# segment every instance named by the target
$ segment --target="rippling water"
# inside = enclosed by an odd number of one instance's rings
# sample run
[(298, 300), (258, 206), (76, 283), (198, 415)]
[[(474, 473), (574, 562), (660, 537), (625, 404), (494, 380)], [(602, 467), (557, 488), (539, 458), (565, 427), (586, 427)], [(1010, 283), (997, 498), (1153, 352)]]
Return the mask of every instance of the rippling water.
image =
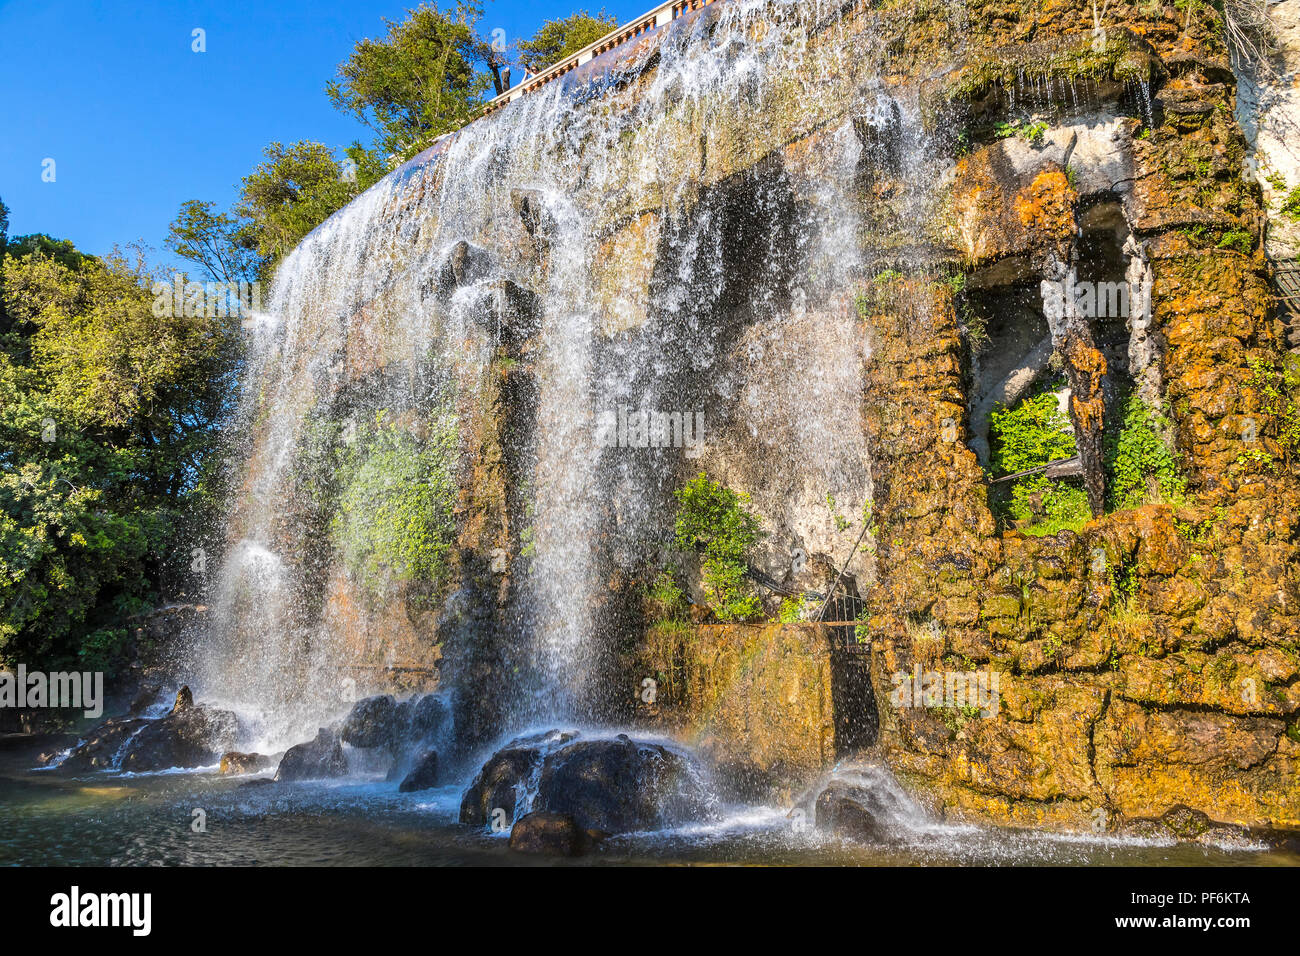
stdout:
[[(1261, 847), (1236, 849), (1148, 841), (1093, 838), (938, 824), (917, 829), (895, 846), (867, 846), (830, 838), (813, 830), (795, 833), (783, 809), (756, 807), (730, 808), (720, 822), (649, 834), (631, 834), (608, 839), (586, 858), (561, 861), (512, 853), (503, 837), (456, 823), (464, 783), (419, 793), (399, 794), (395, 783), (364, 779), (240, 788), (248, 778), (222, 778), (214, 770), (129, 776), (101, 772), (74, 779), (27, 769), (31, 762), (6, 754), (0, 765), (0, 865), (518, 865), (557, 864), (975, 865), (1073, 864), (1078, 865), (1299, 865), (1297, 853)], [(191, 830), (194, 809), (206, 814), (206, 833)]]

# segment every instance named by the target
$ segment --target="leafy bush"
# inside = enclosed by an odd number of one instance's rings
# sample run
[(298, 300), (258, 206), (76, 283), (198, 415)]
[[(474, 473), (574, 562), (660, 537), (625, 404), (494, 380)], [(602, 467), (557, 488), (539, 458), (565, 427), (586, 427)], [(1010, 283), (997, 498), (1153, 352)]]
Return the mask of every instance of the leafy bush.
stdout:
[(794, 596), (783, 600), (779, 608), (778, 619), (780, 623), (787, 624), (799, 623), (804, 620), (805, 604), (805, 596)]
[(702, 556), (704, 588), (715, 616), (724, 621), (749, 619), (761, 613), (760, 601), (746, 579), (746, 554), (760, 536), (758, 518), (745, 508), (750, 499), (710, 480), (706, 474), (702, 473), (676, 493), (679, 504), (675, 525), (675, 545), (682, 550), (699, 552)]
[[(990, 437), (991, 463), (995, 476), (1008, 475), (1070, 457), (1076, 453), (1076, 443), (1067, 417), (1059, 410), (1057, 397), (1051, 390), (1045, 390), (1010, 408), (998, 407), (991, 413)], [(1028, 524), (1023, 530), (1029, 534), (1041, 535), (1052, 534), (1064, 529), (1077, 530), (1092, 516), (1083, 489), (1038, 473), (1013, 480), (1002, 517)]]
[(1179, 474), (1176, 455), (1160, 434), (1167, 425), (1160, 416), (1144, 404), (1135, 391), (1127, 397), (1122, 406), (1122, 420), (1120, 430), (1107, 445), (1108, 491), (1112, 508), (1135, 508), (1149, 499), (1153, 486), (1166, 501), (1178, 501), (1185, 491), (1185, 481)]
[(1259, 433), (1274, 437), (1287, 459), (1294, 461), (1300, 453), (1300, 360), (1289, 354), (1281, 363), (1270, 360), (1262, 360), (1251, 363), (1252, 375), (1245, 384), (1259, 393), (1260, 407), (1265, 419), (1259, 426)]
[(394, 585), (415, 582), (431, 601), (446, 580), (456, 531), (453, 509), (459, 493), (454, 471), (456, 434), (450, 423), (439, 423), (424, 440), (385, 421), (381, 411), (373, 425), (359, 430), (354, 444), (344, 450), (339, 475), (339, 496), (330, 527), (332, 540), (347, 568), (372, 596), (384, 597)]
[(230, 324), (199, 317), (153, 314), (152, 276), (141, 258), (81, 255), (70, 243), (31, 235), (6, 242), (0, 260), (4, 294), (0, 300), (0, 666), (23, 662), (35, 669), (91, 668), (113, 674), (124, 664), (131, 647), (129, 617), (154, 605), (164, 591), (177, 594), (192, 563), (186, 531), (214, 523), (202, 519), (215, 508), (219, 429), (232, 408), (239, 355), (238, 333)]

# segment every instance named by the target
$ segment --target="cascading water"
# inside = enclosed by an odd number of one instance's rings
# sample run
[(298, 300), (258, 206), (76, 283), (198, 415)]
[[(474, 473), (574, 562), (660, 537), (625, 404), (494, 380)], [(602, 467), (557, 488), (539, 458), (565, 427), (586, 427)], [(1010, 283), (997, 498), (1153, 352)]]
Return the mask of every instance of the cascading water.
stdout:
[[(746, 446), (772, 456), (771, 482), (754, 488), (756, 507), (797, 523), (832, 497), (852, 517), (870, 492), (855, 389), (863, 353), (852, 306), (856, 213), (844, 196), (852, 187), (861, 145), (848, 124), (835, 139), (835, 175), (800, 197), (779, 172), (706, 188), (681, 159), (682, 123), (706, 130), (778, 85), (815, 102), (821, 74), (838, 64), (807, 53), (810, 30), (834, 29), (833, 3), (735, 1), (673, 26), (659, 48), (652, 83), (623, 98), (619, 115), (558, 82), (469, 127), (378, 185), (313, 233), (282, 265), (249, 369), (244, 480), (229, 515), (228, 548), (216, 591), (215, 634), (204, 654), (199, 693), (264, 717), (269, 744), (298, 739), (343, 705), (354, 636), (337, 633), (322, 605), (361, 587), (355, 567), (343, 571), (332, 538), (346, 516), (316, 526), (301, 474), (315, 456), (334, 456), (352, 429), (379, 411), (391, 422), (428, 415), (412, 382), (421, 375), (436, 379), (453, 415), (477, 399), (496, 333), (477, 317), (505, 279), (538, 293), (540, 330), (533, 353), (539, 403), (532, 435), (513, 439), (527, 446), (530, 535), (525, 595), (510, 640), (526, 646), (512, 722), (592, 717), (590, 686), (599, 675), (596, 605), (610, 569), (633, 568), (671, 535), (671, 491), (682, 474), (683, 448), (653, 449), (639, 456), (595, 442), (597, 417), (621, 409), (672, 412), (703, 423), (701, 439), (718, 465)], [(602, 296), (603, 242), (619, 210), (663, 209), (663, 222), (645, 255), (658, 258), (649, 304)], [(797, 528), (805, 547), (845, 555), (854, 534), (837, 525), (833, 507), (815, 525)], [(436, 288), (457, 243), (490, 252), (489, 265), (461, 278), (450, 297)], [(547, 243), (542, 264), (520, 251), (518, 195), (530, 195)], [(324, 406), (346, 426), (323, 440), (312, 429)], [(761, 382), (746, 373), (761, 365), (780, 369)], [(855, 56), (850, 42), (834, 56)]]
[[(1152, 118), (1140, 56), (1080, 77), (1075, 43), (1058, 77), (1050, 43), (1023, 57), (999, 47), (964, 58), (941, 10), (812, 0), (723, 0), (635, 40), (446, 138), (334, 216), (283, 261), (266, 315), (254, 316), (235, 487), (212, 595), (213, 627), (180, 675), (194, 685), (197, 706), (108, 721), (66, 760), (68, 772), (123, 771), (124, 784), (169, 801), (105, 816), (99, 833), (146, 832), (163, 850), (138, 847), (112, 862), (304, 860), (482, 860), (505, 850), (489, 833), (558, 835), (599, 841), (602, 860), (869, 862), (1170, 861), (1163, 836), (1044, 836), (964, 826), (923, 808), (881, 762), (980, 795), (1001, 775), (1009, 805), (1054, 814), (1094, 805), (1097, 772), (1072, 776), (1128, 730), (1066, 712), (1096, 674), (1074, 668), (1058, 701), (1030, 720), (979, 717), (913, 697), (843, 735), (844, 718), (874, 717), (880, 665), (941, 644), (944, 664), (977, 648), (988, 601), (962, 592), (964, 564), (1042, 564), (1057, 540), (965, 532), (986, 521), (974, 457), (957, 444), (965, 424), (988, 464), (990, 407), (1050, 363), (1056, 339), (1081, 338), (1085, 316), (1059, 302), (1079, 278), (1123, 277), (1140, 307), (1125, 342), (1111, 324), (1095, 351), (1124, 357), (1154, 405), (1166, 373), (1158, 334), (1145, 335), (1161, 263), (1136, 237), (1115, 239), (1137, 115)], [(780, 595), (880, 587), (871, 656), (826, 651), (856, 628), (702, 627), (699, 555), (674, 553), (675, 493), (700, 472), (747, 496), (764, 535), (745, 555), (754, 581)], [(986, 239), (1037, 219), (1064, 226), (1049, 257), (1030, 239), (1005, 251)], [(652, 617), (663, 575), (693, 590), (693, 616)], [(215, 809), (231, 839), (194, 838), (173, 823), (198, 806)], [(633, 694), (646, 672), (678, 683), (657, 702)], [(203, 752), (176, 758), (177, 727), (205, 732)], [(1026, 276), (1047, 280), (1032, 311), (1012, 299)], [(1015, 678), (1057, 694), (1051, 670)], [(788, 604), (765, 594), (764, 617), (787, 619)], [(1074, 757), (1056, 727), (1085, 727)], [(1035, 199), (1055, 182), (1066, 213)], [(136, 777), (141, 777), (197, 769), (185, 784)], [(63, 844), (81, 854), (85, 817)], [(211, 773), (224, 752), (235, 772)]]

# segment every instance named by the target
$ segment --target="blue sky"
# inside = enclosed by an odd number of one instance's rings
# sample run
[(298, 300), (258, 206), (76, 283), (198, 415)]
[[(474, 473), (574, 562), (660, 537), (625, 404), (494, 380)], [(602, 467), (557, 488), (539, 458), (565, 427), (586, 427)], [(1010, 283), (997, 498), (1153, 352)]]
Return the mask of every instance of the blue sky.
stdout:
[[(47, 0), (0, 0), (0, 196), (10, 208), (10, 235), (40, 232), (71, 240), (84, 251), (101, 254), (118, 244), (141, 240), (156, 249), (159, 262), (171, 262), (163, 244), (168, 225), (185, 199), (213, 200), (223, 209), (234, 200), (238, 181), (258, 163), (266, 143), (313, 139), (336, 148), (371, 137), (363, 126), (331, 108), (322, 88), (359, 39), (384, 34), (383, 17), (400, 20), (419, 0), (306, 0), (118, 3)], [(545, 21), (581, 9), (604, 10), (626, 22), (654, 5), (654, 0), (613, 0), (592, 4), (568, 0), (487, 0), (483, 31), (501, 27), (510, 41), (531, 35)], [(193, 29), (206, 32), (206, 53), (191, 52)], [(41, 179), (48, 159), (53, 159), (54, 182)]]

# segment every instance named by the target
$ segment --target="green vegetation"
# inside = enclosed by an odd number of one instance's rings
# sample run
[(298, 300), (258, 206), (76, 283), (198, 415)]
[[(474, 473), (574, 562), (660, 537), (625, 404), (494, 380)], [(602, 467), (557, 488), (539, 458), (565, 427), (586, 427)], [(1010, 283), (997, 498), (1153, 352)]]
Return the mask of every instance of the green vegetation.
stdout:
[(647, 589), (646, 597), (649, 605), (649, 616), (652, 621), (651, 630), (664, 634), (685, 632), (689, 626), (689, 606), (685, 593), (678, 585), (674, 572), (664, 569)]
[(533, 73), (537, 73), (583, 49), (605, 36), (618, 26), (618, 20), (602, 10), (593, 17), (583, 9), (567, 17), (549, 21), (529, 40), (521, 41), (517, 44), (521, 64)]
[(714, 614), (722, 621), (750, 619), (761, 613), (760, 600), (746, 580), (746, 553), (757, 541), (760, 533), (758, 518), (747, 510), (748, 496), (730, 490), (701, 473), (676, 493), (679, 506), (675, 524), (675, 543), (680, 550), (699, 552), (702, 556), (704, 588)]
[(1280, 207), (1280, 212), (1286, 217), (1294, 222), (1300, 222), (1300, 186), (1296, 186), (1290, 190), (1284, 198)]
[(456, 528), (453, 510), (458, 491), (455, 473), (457, 435), (450, 420), (435, 421), (423, 439), (387, 420), (381, 410), (372, 423), (359, 428), (354, 441), (343, 448), (337, 479), (338, 497), (330, 527), (331, 540), (350, 573), (372, 596), (383, 599), (396, 586), (414, 582), (428, 605), (438, 594), (448, 575)]
[[(1077, 449), (1068, 417), (1059, 410), (1057, 397), (1050, 386), (1009, 409), (1000, 406), (991, 413), (990, 437), (991, 465), (995, 477), (1012, 474), (1073, 456)], [(1017, 522), (1027, 534), (1046, 535), (1067, 529), (1078, 530), (1091, 516), (1083, 489), (1060, 480), (1049, 479), (1041, 472), (1016, 479), (1010, 483), (1009, 498), (1001, 507), (1001, 517)]]
[(1176, 456), (1163, 436), (1170, 429), (1167, 420), (1144, 404), (1134, 391), (1123, 402), (1121, 428), (1107, 443), (1108, 494), (1112, 508), (1120, 509), (1135, 507), (1157, 498), (1174, 504), (1182, 499), (1186, 485), (1178, 470)]
[(1249, 255), (1254, 249), (1254, 239), (1250, 232), (1245, 230), (1230, 230), (1223, 233), (1217, 244), (1217, 248), (1234, 250)]
[[(264, 263), (275, 264), (313, 229), (381, 176), (383, 171), (376, 157), (355, 145), (345, 151), (345, 161), (341, 163), (328, 148), (319, 143), (300, 141), (287, 147), (275, 141), (264, 150), (265, 161), (243, 179), (235, 214), (243, 224), (238, 234), (239, 241), (254, 247)], [(349, 161), (355, 164), (351, 176), (344, 164)]]
[(116, 672), (128, 651), (129, 616), (155, 605), (165, 590), (184, 588), (190, 569), (201, 570), (205, 557), (180, 550), (187, 531), (212, 524), (218, 478), (212, 453), (219, 440), (218, 427), (232, 410), (240, 356), (237, 333), (230, 320), (157, 314), (151, 286), (156, 278), (141, 255), (112, 254), (101, 258), (80, 253), (68, 242), (35, 235), (6, 241), (0, 204), (0, 515), (0, 663), (55, 669), (72, 666)]
[(785, 624), (799, 623), (804, 620), (805, 610), (811, 606), (804, 595), (788, 597), (781, 603), (778, 614), (778, 622)]
[[(1300, 359), (1293, 355), (1288, 355), (1280, 362), (1267, 359), (1251, 362), (1252, 374), (1245, 385), (1258, 393), (1262, 419), (1257, 430), (1259, 435), (1271, 437), (1276, 441), (1286, 459), (1293, 462), (1300, 456)], [(1270, 462), (1272, 458), (1266, 452), (1256, 451), (1253, 457), (1264, 456)], [(1245, 457), (1251, 457), (1253, 452), (1247, 452)]]
[(325, 88), (331, 105), (368, 126), (376, 134), (375, 149), (406, 158), (428, 145), (435, 137), (459, 128), (473, 117), (490, 85), (489, 76), (475, 67), (492, 47), (477, 34), (476, 26), (482, 12), (480, 4), (460, 2), (446, 11), (431, 3), (410, 11), (404, 22), (384, 21), (388, 34), (381, 40), (362, 39)]
[[(1122, 399), (1119, 426), (1108, 431), (1105, 447), (1108, 507), (1112, 509), (1132, 508), (1156, 500), (1177, 504), (1183, 500), (1186, 484), (1179, 471), (1177, 457), (1164, 436), (1170, 428), (1166, 419), (1143, 403), (1134, 391)], [(1064, 386), (1059, 381), (1040, 390), (1011, 409), (997, 407), (991, 415), (990, 438), (992, 472), (994, 477), (1012, 474), (1073, 456), (1077, 449), (1068, 417), (1060, 410), (1054, 390)], [(1064, 530), (1079, 530), (1091, 517), (1083, 489), (1064, 480), (1053, 480), (1040, 472), (1014, 480), (998, 516), (1018, 523), (1026, 534), (1045, 535)]]
[(997, 122), (994, 127), (994, 134), (999, 140), (1018, 136), (1037, 146), (1043, 141), (1044, 135), (1049, 128), (1049, 124), (1042, 121), (1032, 122), (1015, 119), (1009, 122)]

